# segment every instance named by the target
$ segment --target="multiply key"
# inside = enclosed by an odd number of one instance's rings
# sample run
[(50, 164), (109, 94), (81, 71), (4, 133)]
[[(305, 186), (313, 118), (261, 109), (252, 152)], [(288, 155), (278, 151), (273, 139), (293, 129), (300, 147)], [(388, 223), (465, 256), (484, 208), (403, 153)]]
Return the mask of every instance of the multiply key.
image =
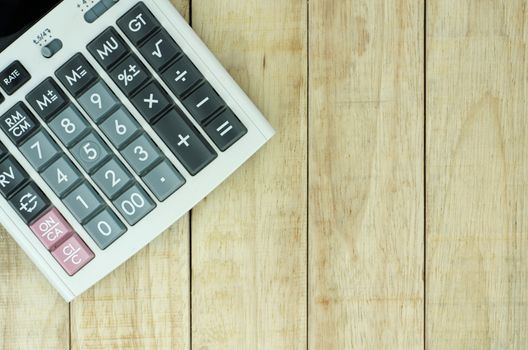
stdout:
[(69, 102), (69, 99), (52, 78), (48, 78), (27, 95), (26, 99), (40, 117), (46, 121), (48, 121), (53, 117)]

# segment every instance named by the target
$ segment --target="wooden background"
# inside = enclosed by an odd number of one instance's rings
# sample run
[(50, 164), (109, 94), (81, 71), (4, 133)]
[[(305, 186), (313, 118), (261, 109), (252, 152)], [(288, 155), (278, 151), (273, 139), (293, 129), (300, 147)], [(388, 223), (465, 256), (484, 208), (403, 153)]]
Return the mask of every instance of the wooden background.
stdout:
[(277, 136), (245, 166), (164, 235), (72, 304), (65, 304), (4, 232), (0, 236), (0, 349), (192, 349), (271, 349), (528, 349), (528, 125), (527, 0), (429, 0), (385, 0), (191, 0), (177, 0), (173, 2), (278, 130)]

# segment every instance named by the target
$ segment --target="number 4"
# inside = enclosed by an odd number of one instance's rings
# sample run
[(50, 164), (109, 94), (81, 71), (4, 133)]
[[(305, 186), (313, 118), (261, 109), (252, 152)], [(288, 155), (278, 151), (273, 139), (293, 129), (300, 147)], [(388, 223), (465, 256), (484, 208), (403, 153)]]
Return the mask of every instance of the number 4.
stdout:
[(60, 168), (57, 168), (57, 180), (58, 184), (61, 184), (63, 182), (68, 182), (68, 176), (62, 172)]

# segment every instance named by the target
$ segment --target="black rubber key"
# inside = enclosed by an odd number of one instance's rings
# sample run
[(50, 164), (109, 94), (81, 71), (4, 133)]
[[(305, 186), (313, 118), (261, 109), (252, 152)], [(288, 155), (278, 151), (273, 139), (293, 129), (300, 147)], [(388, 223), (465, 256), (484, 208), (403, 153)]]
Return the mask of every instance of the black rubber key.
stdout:
[(12, 95), (28, 81), (30, 80), (31, 76), (25, 68), (19, 61), (15, 61), (0, 73), (0, 85), (5, 92), (9, 95)]
[(191, 175), (195, 175), (198, 173), (216, 158), (217, 154), (191, 123), (187, 119), (182, 111), (178, 109), (172, 109), (167, 113), (153, 126), (154, 129)]
[(206, 83), (190, 94), (183, 102), (184, 105), (196, 121), (201, 124), (209, 117), (224, 106), (224, 102), (223, 101), (214, 90), (209, 83)]
[(52, 78), (47, 78), (27, 95), (26, 99), (28, 102), (42, 119), (46, 122), (50, 120), (64, 107), (69, 103), (69, 99), (63, 91)]
[(138, 44), (160, 26), (159, 22), (156, 20), (152, 14), (144, 4), (145, 3), (140, 2), (130, 10), (122, 17), (117, 22), (118, 25), (132, 43), (137, 46)]
[(188, 91), (202, 81), (203, 77), (198, 70), (188, 58), (184, 56), (174, 63), (170, 65), (162, 75), (162, 77), (171, 90), (178, 98), (182, 98)]
[(157, 116), (169, 107), (172, 103), (167, 95), (161, 87), (158, 82), (152, 82), (140, 91), (132, 100), (134, 105), (143, 116), (147, 122), (151, 123), (155, 121)]
[(7, 135), (16, 145), (20, 145), (28, 137), (39, 128), (39, 123), (33, 114), (28, 109), (23, 102), (19, 102), (1, 117), (0, 118), (0, 126)]
[(130, 55), (120, 63), (110, 72), (110, 76), (123, 92), (125, 95), (130, 96), (148, 81), (151, 77), (150, 73), (147, 69), (135, 55)]
[(234, 114), (231, 110), (227, 109), (218, 116), (205, 127), (205, 130), (209, 136), (221, 151), (225, 151), (235, 143), (247, 133), (247, 129)]
[(23, 169), (13, 157), (7, 157), (4, 161), (0, 162), (0, 192), (4, 198), (7, 198), (19, 188), (28, 178), (28, 176), (24, 169)]
[(55, 73), (56, 76), (73, 96), (77, 97), (98, 78), (98, 74), (81, 53), (77, 53)]
[(143, 56), (156, 71), (160, 71), (175, 58), (182, 54), (182, 50), (165, 30), (161, 30), (148, 40), (140, 49)]
[(49, 207), (50, 203), (49, 199), (45, 196), (35, 183), (30, 183), (12, 197), (9, 201), (11, 205), (18, 213), (23, 220), (28, 224), (32, 222), (35, 219)]
[(114, 65), (129, 52), (129, 48), (113, 27), (109, 27), (87, 46), (88, 51), (90, 52), (102, 67), (106, 70), (110, 69)]

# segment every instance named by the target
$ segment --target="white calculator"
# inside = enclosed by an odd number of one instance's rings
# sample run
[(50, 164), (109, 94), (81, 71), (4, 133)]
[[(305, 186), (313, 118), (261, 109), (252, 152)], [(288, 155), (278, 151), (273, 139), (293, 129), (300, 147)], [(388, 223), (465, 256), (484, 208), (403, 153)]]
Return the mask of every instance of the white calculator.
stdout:
[(57, 3), (45, 16), (10, 38), (10, 43), (0, 54), (0, 222), (66, 301), (72, 300), (123, 263), (165, 230), (214, 189), (270, 139), (275, 131), (174, 8), (168, 0), (64, 0)]

